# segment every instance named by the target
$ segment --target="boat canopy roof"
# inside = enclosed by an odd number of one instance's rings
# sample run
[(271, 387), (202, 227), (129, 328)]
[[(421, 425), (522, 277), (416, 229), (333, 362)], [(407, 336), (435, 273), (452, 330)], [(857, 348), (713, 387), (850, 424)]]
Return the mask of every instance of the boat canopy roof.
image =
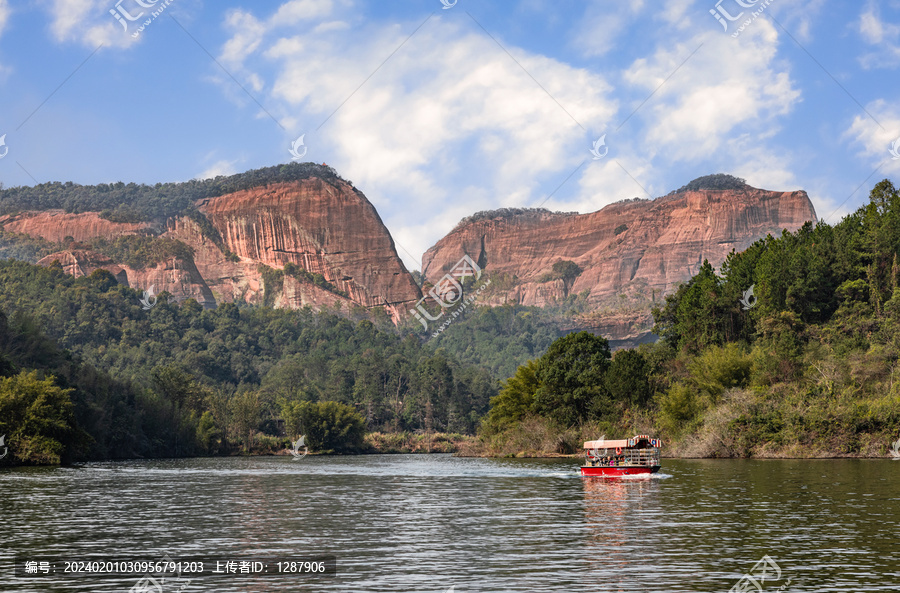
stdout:
[(585, 449), (599, 449), (622, 448), (639, 448), (662, 447), (662, 439), (652, 439), (647, 435), (636, 435), (629, 439), (611, 440), (603, 439), (592, 441), (585, 441), (583, 447)]
[(597, 440), (584, 442), (584, 449), (594, 449), (617, 448), (623, 448), (628, 446), (628, 439), (622, 439), (620, 440)]

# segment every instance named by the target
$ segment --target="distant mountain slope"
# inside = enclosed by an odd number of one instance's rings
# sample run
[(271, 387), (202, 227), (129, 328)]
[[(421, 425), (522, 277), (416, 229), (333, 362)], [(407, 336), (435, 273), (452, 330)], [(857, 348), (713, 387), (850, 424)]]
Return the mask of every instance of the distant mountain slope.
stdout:
[(754, 188), (731, 176), (715, 175), (701, 178), (668, 195), (652, 200), (625, 200), (589, 214), (553, 213), (543, 210), (509, 210), (479, 213), (464, 220), (450, 233), (425, 252), (422, 262), (424, 277), (434, 284), (464, 255), (469, 255), (488, 273), (503, 280), (493, 283), (494, 290), (479, 301), (488, 304), (514, 303), (531, 306), (555, 307), (578, 301), (578, 315), (570, 316), (569, 329), (591, 329), (617, 342), (632, 343), (645, 339), (651, 326), (649, 308), (698, 271), (704, 259), (718, 267), (731, 250), (741, 251), (768, 234), (780, 234), (783, 229), (794, 231), (805, 222), (818, 220), (814, 209), (805, 191), (779, 192)]
[[(40, 250), (42, 265), (59, 261), (68, 272), (79, 276), (99, 267), (110, 270), (119, 281), (135, 288), (169, 291), (178, 301), (192, 297), (208, 308), (222, 302), (242, 301), (288, 308), (313, 307), (380, 307), (397, 322), (422, 294), (398, 256), (390, 234), (366, 196), (328, 167), (306, 163), (257, 170), (234, 176), (178, 184), (81, 186), (74, 184), (45, 184), (31, 188), (11, 188), (0, 192), (0, 228), (6, 238), (26, 235), (58, 248)], [(182, 242), (187, 248), (139, 266), (122, 261), (109, 252), (109, 240), (122, 236), (146, 236)], [(101, 242), (107, 250), (93, 251)]]

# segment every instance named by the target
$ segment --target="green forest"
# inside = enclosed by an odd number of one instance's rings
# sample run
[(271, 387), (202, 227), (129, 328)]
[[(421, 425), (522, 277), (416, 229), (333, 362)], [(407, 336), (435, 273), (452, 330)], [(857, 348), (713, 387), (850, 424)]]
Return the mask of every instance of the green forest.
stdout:
[(732, 252), (718, 271), (705, 261), (700, 271), (653, 311), (659, 342), (611, 354), (605, 339), (585, 333), (568, 335), (553, 343), (544, 354), (523, 364), (502, 385), (481, 428), (480, 438), (468, 454), (505, 455), (534, 455), (575, 452), (582, 440), (652, 431), (667, 440), (670, 454), (701, 457), (747, 457), (883, 456), (900, 431), (900, 231), (900, 192), (886, 179), (872, 189), (868, 203), (835, 225), (808, 223), (794, 233), (762, 239), (741, 253)]
[[(461, 362), (440, 349), (424, 346), (417, 337), (379, 328), (367, 320), (356, 321), (332, 314), (224, 304), (207, 311), (194, 301), (170, 305), (164, 292), (150, 311), (141, 309), (141, 292), (119, 285), (107, 271), (99, 270), (88, 277), (72, 278), (57, 265), (42, 267), (10, 260), (0, 263), (0, 308), (4, 313), (0, 327), (0, 373), (6, 382), (0, 390), (0, 435), (4, 434), (21, 461), (38, 462), (86, 459), (190, 455), (279, 450), (307, 424), (291, 424), (304, 403), (332, 402), (352, 407), (365, 431), (473, 433), (497, 388), (489, 372)], [(47, 445), (38, 452), (18, 449), (29, 438)], [(47, 398), (70, 405), (46, 405)], [(67, 410), (65, 416), (56, 417), (56, 410)]]
[[(835, 225), (809, 223), (795, 232), (762, 239), (743, 252), (730, 254), (718, 271), (707, 263), (653, 311), (659, 342), (613, 353), (604, 338), (585, 332), (561, 332), (555, 310), (520, 306), (472, 307), (435, 339), (412, 322), (395, 328), (387, 319), (359, 311), (278, 310), (265, 306), (227, 304), (205, 311), (197, 302), (169, 303), (165, 292), (149, 312), (140, 306), (141, 292), (122, 286), (105, 270), (76, 280), (56, 265), (42, 267), (11, 259), (0, 263), (0, 432), (13, 453), (0, 463), (62, 463), (79, 460), (282, 452), (301, 433), (315, 451), (358, 452), (374, 450), (458, 450), (463, 455), (529, 456), (577, 453), (582, 440), (649, 432), (665, 438), (668, 454), (703, 457), (883, 456), (900, 429), (900, 386), (894, 386), (900, 351), (900, 192), (886, 179), (872, 188), (869, 203)], [(136, 236), (97, 243), (117, 259), (148, 262), (184, 248)], [(41, 247), (20, 237), (5, 237), (7, 251)], [(303, 275), (303, 270), (291, 268), (267, 273)]]

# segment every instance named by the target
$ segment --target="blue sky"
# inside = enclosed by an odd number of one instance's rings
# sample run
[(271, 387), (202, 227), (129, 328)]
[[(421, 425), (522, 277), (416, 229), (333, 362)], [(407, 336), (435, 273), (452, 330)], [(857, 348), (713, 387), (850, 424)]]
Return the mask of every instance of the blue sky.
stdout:
[[(350, 0), (215, 1), (187, 0), (0, 0), (0, 136), (6, 135), (0, 154), (0, 180), (6, 187), (47, 181), (156, 183), (227, 174), (291, 161), (290, 145), (303, 134), (307, 160), (328, 163), (365, 192), (392, 233), (407, 267), (418, 268), (421, 254), (465, 216), (486, 208), (543, 206), (554, 210), (591, 212), (622, 198), (660, 196), (703, 174), (726, 171), (768, 190), (808, 190), (820, 217), (833, 222), (865, 202), (870, 188), (883, 177), (897, 179), (900, 163), (890, 152), (900, 133), (900, 0), (829, 2), (822, 0), (488, 1), (460, 0), (446, 10), (440, 0), (377, 2)], [(603, 158), (593, 158), (591, 145), (604, 134)], [(125, 28), (109, 11), (138, 18)]]

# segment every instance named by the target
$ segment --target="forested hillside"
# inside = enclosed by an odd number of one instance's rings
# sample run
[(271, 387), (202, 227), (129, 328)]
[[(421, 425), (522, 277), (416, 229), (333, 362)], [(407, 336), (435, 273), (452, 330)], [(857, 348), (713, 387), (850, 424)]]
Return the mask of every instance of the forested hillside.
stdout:
[[(39, 369), (39, 377), (52, 377), (59, 387), (85, 384), (73, 393), (74, 434), (83, 429), (94, 439), (78, 451), (69, 444), (59, 451), (63, 456), (113, 457), (186, 455), (232, 451), (257, 445), (256, 440), (271, 436), (273, 444), (284, 442), (283, 436), (297, 437), (286, 429), (301, 402), (335, 402), (351, 406), (363, 417), (367, 430), (473, 432), (496, 387), (487, 371), (459, 363), (449, 355), (423, 346), (419, 339), (376, 328), (369, 320), (355, 321), (329, 314), (224, 304), (210, 311), (189, 300), (180, 306), (167, 303), (163, 292), (152, 309), (143, 311), (140, 292), (119, 285), (109, 273), (102, 270), (76, 280), (56, 266), (45, 268), (21, 262), (0, 262), (0, 309), (13, 317), (15, 332), (54, 354), (16, 358), (23, 350), (13, 338), (6, 352), (16, 366), (4, 365), (3, 376), (13, 376), (21, 369)], [(0, 401), (0, 434), (22, 434), (7, 411), (26, 404), (14, 398)], [(37, 346), (29, 346), (23, 352), (37, 352)], [(76, 378), (85, 373), (91, 381)]]
[(869, 203), (836, 225), (807, 224), (796, 232), (760, 240), (741, 253), (732, 253), (718, 272), (705, 262), (698, 274), (666, 298), (665, 305), (653, 311), (660, 342), (611, 355), (604, 340), (585, 334), (570, 335), (554, 343), (546, 354), (520, 367), (503, 386), (482, 429), (481, 453), (501, 454), (574, 451), (581, 439), (654, 431), (672, 442), (671, 453), (699, 456), (786, 456), (883, 455), (900, 430), (900, 260), (900, 192), (886, 179), (872, 189)]
[[(438, 336), (428, 342), (429, 347), (442, 349), (464, 363), (487, 370), (497, 381), (511, 376), (519, 365), (544, 353), (553, 341), (565, 333), (559, 329), (559, 320), (552, 310), (516, 305), (505, 305), (497, 307), (477, 307), (467, 311)], [(413, 330), (422, 329), (418, 324), (412, 325)]]

